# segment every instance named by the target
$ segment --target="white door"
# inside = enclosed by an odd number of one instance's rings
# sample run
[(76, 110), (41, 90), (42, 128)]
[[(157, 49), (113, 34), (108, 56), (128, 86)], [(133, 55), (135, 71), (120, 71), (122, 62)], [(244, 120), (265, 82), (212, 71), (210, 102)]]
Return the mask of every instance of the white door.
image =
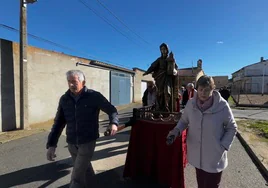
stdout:
[(147, 88), (147, 82), (142, 81), (141, 84), (141, 100), (143, 96), (143, 94)]

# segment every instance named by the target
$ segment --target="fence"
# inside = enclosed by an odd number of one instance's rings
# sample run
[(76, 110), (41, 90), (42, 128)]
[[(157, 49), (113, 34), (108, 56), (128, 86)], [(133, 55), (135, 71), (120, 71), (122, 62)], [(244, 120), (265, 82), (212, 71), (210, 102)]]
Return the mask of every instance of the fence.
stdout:
[(268, 107), (268, 89), (267, 85), (262, 86), (262, 84), (258, 83), (243, 83), (240, 81), (236, 81), (238, 82), (234, 82), (231, 88), (231, 95), (233, 98), (233, 99), (237, 106), (241, 106), (258, 107)]

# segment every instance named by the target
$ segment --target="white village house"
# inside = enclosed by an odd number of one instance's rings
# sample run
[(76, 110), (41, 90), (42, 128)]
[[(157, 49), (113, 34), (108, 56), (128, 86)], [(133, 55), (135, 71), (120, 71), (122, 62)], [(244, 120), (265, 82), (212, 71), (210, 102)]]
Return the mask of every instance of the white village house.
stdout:
[(263, 57), (261, 57), (259, 62), (246, 66), (233, 73), (232, 72), (233, 87), (238, 88), (239, 88), (241, 93), (261, 94), (268, 93), (268, 59), (266, 60), (265, 61)]

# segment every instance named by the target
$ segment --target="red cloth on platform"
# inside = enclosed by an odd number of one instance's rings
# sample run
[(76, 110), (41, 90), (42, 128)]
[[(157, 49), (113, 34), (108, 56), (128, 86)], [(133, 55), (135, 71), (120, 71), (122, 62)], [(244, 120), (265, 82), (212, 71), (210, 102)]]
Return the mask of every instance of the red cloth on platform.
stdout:
[(186, 157), (186, 145), (185, 138), (186, 140), (185, 130), (181, 137), (178, 137), (172, 145), (168, 146), (166, 144), (166, 137), (169, 131), (173, 129), (176, 123), (162, 123), (143, 120), (138, 120), (132, 127), (128, 150), (125, 166), (124, 173), (124, 177), (136, 178), (141, 177), (146, 177), (151, 178), (155, 180), (162, 185), (166, 185), (173, 188), (185, 188), (184, 175), (184, 168), (187, 162)]

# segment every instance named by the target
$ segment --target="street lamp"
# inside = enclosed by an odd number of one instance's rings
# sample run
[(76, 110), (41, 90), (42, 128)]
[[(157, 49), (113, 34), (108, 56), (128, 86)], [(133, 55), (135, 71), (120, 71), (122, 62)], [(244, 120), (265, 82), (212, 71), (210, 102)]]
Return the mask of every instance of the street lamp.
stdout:
[(27, 69), (27, 4), (32, 4), (38, 1), (36, 0), (20, 0), (20, 129), (24, 129), (28, 124), (28, 88)]

